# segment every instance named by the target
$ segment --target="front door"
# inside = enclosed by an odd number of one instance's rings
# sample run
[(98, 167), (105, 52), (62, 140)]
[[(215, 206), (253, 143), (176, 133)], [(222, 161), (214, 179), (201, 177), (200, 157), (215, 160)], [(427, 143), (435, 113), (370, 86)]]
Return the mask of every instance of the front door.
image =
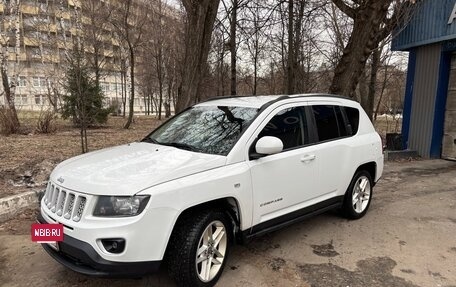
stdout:
[[(314, 155), (315, 146), (305, 146), (310, 143), (308, 127), (304, 107), (284, 107), (276, 109), (265, 122), (267, 122), (260, 130), (257, 137), (258, 139), (265, 136), (273, 136), (281, 139), (284, 145), (284, 150), (280, 153), (263, 157), (259, 159), (249, 161), (251, 172), (254, 202), (253, 213), (253, 224), (258, 229), (263, 229), (278, 223), (282, 220), (281, 216), (289, 214), (306, 206), (308, 200), (318, 196), (317, 184), (316, 180), (318, 160)], [(255, 141), (252, 147), (254, 149)]]

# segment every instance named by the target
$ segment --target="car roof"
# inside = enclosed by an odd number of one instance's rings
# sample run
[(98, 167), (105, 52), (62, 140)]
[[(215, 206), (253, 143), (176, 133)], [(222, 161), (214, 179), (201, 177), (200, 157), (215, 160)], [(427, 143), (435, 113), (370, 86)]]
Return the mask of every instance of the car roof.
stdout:
[(259, 109), (277, 102), (284, 100), (298, 98), (305, 98), (308, 100), (320, 100), (339, 99), (351, 101), (355, 101), (347, 97), (335, 95), (327, 94), (298, 94), (296, 95), (273, 95), (251, 96), (242, 96), (234, 97), (232, 96), (216, 97), (209, 99), (194, 106), (233, 106), (246, 107), (257, 108)]

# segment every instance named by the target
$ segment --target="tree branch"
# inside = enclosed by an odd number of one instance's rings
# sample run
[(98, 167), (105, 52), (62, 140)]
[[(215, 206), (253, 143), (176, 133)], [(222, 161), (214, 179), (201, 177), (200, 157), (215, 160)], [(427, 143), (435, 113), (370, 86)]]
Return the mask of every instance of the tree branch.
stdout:
[(349, 6), (342, 0), (332, 0), (333, 3), (344, 13), (349, 17), (353, 19), (355, 18), (355, 13), (356, 15), (355, 9)]

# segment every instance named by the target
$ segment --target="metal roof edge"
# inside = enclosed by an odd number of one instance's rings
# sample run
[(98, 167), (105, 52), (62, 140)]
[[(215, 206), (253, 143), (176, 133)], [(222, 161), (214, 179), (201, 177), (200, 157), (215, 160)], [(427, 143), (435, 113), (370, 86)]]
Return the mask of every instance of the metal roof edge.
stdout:
[(409, 51), (410, 49), (422, 46), (444, 42), (449, 40), (453, 40), (456, 39), (456, 34), (452, 35), (449, 35), (442, 37), (435, 38), (422, 41), (401, 45), (394, 45), (394, 42), (392, 43), (391, 48), (392, 51)]

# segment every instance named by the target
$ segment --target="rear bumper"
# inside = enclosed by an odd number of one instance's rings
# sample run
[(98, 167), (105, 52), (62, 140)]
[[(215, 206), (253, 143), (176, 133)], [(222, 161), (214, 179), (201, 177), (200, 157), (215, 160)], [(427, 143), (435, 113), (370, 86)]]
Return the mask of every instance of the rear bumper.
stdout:
[[(64, 237), (64, 241), (59, 242), (59, 249), (58, 251), (46, 244), (41, 244), (46, 252), (57, 261), (66, 267), (76, 272), (90, 276), (103, 277), (138, 277), (158, 271), (161, 261), (131, 262), (118, 262), (105, 260), (96, 252), (90, 244), (79, 240), (65, 234)], [(41, 224), (45, 222), (41, 215), (38, 215), (38, 220)]]

